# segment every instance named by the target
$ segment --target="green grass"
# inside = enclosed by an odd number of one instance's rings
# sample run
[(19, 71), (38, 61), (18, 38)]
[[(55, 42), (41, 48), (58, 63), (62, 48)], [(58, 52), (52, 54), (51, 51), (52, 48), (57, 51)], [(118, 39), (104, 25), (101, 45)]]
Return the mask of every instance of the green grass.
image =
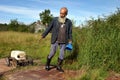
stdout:
[(34, 58), (35, 59), (42, 59), (47, 56), (48, 52), (49, 54), (50, 43), (49, 34), (48, 37), (44, 39), (39, 42), (39, 41), (41, 34), (35, 34), (27, 33), (15, 32), (11, 32), (7, 31), (9, 32), (0, 32), (0, 58), (2, 58), (8, 56), (12, 50), (21, 50), (26, 52), (26, 54)]
[(110, 70), (117, 71), (115, 72), (120, 72), (120, 51), (119, 53), (120, 47), (120, 43), (119, 45), (120, 39), (120, 11), (118, 10), (117, 12), (111, 15), (104, 19), (99, 18), (96, 20), (91, 20), (87, 22), (89, 23), (82, 28), (77, 28), (73, 30), (73, 41), (74, 41), (73, 45), (74, 47), (72, 52), (66, 60), (68, 61), (66, 62), (73, 62), (74, 65), (74, 62), (78, 63), (78, 65), (75, 65), (80, 67), (73, 67), (77, 69), (78, 69), (84, 65), (86, 65), (90, 67), (91, 69), (98, 68), (102, 68), (109, 71)]
[[(74, 40), (73, 47), (74, 45), (72, 53), (68, 56), (67, 55), (66, 62), (66, 67), (70, 69), (75, 69), (75, 70), (79, 69), (83, 66), (89, 66), (89, 69), (83, 77), (84, 78), (79, 77), (76, 79), (75, 80), (99, 80), (104, 80), (105, 77), (100, 77), (101, 73), (105, 71), (106, 75), (107, 73), (107, 71), (114, 71), (118, 73), (120, 72), (120, 43), (119, 45), (120, 39), (120, 9), (113, 14), (109, 15), (111, 16), (105, 17), (104, 19), (99, 18), (95, 20), (93, 19), (89, 21), (88, 22), (83, 28), (77, 28), (73, 30), (73, 42)], [(93, 79), (93, 76), (91, 75), (95, 75), (97, 76)], [(94, 68), (96, 71), (98, 72), (94, 72)], [(72, 77), (72, 80), (74, 80), (74, 79)]]

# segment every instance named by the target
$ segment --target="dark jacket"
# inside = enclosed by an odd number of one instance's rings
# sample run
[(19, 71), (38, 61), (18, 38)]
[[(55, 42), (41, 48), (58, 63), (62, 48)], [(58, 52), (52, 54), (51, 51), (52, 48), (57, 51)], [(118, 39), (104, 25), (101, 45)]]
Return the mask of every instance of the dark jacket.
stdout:
[[(47, 36), (47, 34), (51, 31), (52, 34), (51, 39), (51, 44), (54, 44), (56, 41), (58, 36), (59, 30), (59, 26), (58, 17), (57, 17), (53, 18), (53, 19), (49, 25), (48, 27), (43, 34), (42, 33), (43, 38)], [(65, 22), (66, 30), (66, 42), (67, 44), (69, 40), (72, 40), (72, 23), (70, 19), (69, 21), (68, 17)]]

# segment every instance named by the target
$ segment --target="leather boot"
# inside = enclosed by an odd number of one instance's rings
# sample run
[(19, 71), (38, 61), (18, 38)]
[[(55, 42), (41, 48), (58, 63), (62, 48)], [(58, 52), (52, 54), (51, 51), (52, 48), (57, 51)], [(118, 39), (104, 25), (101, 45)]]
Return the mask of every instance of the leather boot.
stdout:
[(47, 56), (47, 60), (45, 68), (48, 72), (50, 70), (50, 66), (51, 58), (50, 60)]
[(64, 71), (62, 68), (62, 64), (63, 60), (59, 58), (58, 57), (58, 61), (57, 68), (56, 69), (61, 72), (65, 72)]

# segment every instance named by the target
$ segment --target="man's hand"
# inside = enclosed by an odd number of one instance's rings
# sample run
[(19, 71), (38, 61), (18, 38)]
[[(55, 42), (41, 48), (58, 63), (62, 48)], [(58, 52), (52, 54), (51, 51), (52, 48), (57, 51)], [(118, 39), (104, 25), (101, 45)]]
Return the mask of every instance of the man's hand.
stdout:
[(69, 40), (69, 43), (72, 44), (72, 42), (73, 41)]

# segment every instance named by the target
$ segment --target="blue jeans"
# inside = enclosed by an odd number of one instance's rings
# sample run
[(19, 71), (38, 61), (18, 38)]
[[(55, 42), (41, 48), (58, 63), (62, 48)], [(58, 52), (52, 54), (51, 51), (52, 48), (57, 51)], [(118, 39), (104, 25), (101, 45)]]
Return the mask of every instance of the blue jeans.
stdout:
[(58, 44), (58, 42), (57, 42), (53, 44), (51, 44), (51, 48), (50, 52), (48, 56), (49, 59), (53, 57), (55, 54), (58, 47), (59, 45), (60, 49), (60, 52), (59, 57), (62, 61), (64, 59), (64, 55), (65, 49), (66, 44)]

